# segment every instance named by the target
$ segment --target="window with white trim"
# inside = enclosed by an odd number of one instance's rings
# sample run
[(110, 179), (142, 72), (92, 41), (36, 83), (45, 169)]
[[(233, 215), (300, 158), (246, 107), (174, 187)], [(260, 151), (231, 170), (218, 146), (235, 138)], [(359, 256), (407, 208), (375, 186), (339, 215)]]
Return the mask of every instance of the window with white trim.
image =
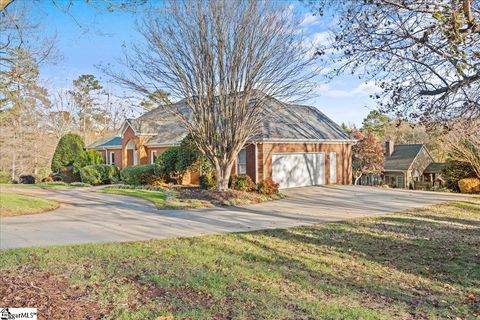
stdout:
[(244, 148), (240, 150), (240, 151), (237, 158), (237, 174), (246, 174), (246, 149)]
[(151, 153), (151, 164), (154, 164), (156, 160), (158, 157), (157, 150), (152, 150)]
[(115, 163), (115, 154), (112, 150), (109, 154), (109, 164), (114, 165)]

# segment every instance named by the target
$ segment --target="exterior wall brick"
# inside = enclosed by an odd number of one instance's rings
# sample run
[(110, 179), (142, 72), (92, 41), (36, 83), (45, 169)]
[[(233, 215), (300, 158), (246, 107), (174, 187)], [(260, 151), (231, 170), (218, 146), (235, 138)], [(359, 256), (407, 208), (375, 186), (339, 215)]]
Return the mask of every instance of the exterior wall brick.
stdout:
[(148, 164), (149, 162), (146, 149), (144, 145), (150, 138), (149, 136), (136, 136), (133, 130), (129, 126), (125, 131), (122, 137), (122, 168), (127, 167), (125, 166), (133, 165), (133, 152), (131, 158), (128, 154), (127, 148), (127, 144), (131, 141), (136, 145), (137, 151), (137, 157), (139, 164)]
[(253, 144), (249, 144), (251, 145), (246, 146), (246, 173), (255, 183), (255, 145)]
[(114, 161), (113, 165), (118, 166), (116, 167), (121, 167), (122, 161), (122, 150), (120, 149), (107, 149), (106, 152), (106, 156), (105, 163), (107, 163), (108, 165), (110, 158), (110, 153), (113, 152), (114, 154)]
[(155, 151), (157, 152), (157, 157), (161, 154), (166, 150), (169, 148), (167, 147), (146, 147), (147, 152), (147, 156), (148, 164), (152, 163), (151, 162), (152, 156), (152, 152)]

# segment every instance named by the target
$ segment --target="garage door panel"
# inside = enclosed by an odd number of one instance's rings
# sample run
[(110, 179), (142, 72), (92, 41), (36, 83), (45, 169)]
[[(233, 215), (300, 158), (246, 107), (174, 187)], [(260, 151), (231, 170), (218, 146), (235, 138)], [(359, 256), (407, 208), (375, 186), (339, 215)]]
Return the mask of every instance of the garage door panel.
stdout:
[(280, 185), (280, 188), (286, 188), (325, 184), (325, 157), (324, 153), (299, 153), (297, 154), (276, 154), (272, 155), (272, 179)]

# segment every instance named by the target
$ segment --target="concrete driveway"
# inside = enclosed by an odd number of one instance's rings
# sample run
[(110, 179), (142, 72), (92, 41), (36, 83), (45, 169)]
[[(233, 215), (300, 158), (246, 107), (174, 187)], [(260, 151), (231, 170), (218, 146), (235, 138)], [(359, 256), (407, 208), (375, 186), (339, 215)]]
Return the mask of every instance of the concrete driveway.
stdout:
[(23, 193), (34, 194), (57, 200), (62, 203), (59, 209), (49, 212), (35, 215), (0, 218), (0, 249), (34, 246), (140, 240), (244, 231), (319, 223), (402, 211), (408, 209), (463, 198), (462, 195), (416, 191), (394, 190), (356, 186), (324, 186), (291, 189), (283, 191), (288, 197), (282, 200), (236, 208), (217, 208), (186, 210), (158, 210), (148, 202), (137, 198), (115, 195), (96, 193), (89, 189), (57, 190), (22, 190)]

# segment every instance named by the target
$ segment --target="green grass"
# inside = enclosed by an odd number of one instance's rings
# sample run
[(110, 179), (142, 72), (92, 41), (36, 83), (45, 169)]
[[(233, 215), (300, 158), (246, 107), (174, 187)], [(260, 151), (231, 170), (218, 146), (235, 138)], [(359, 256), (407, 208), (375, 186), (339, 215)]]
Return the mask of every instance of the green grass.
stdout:
[(37, 189), (35, 188), (48, 189), (61, 190), (72, 189), (80, 187), (88, 187), (91, 185), (82, 183), (76, 182), (69, 184), (62, 182), (39, 182), (41, 183), (31, 184), (0, 184), (0, 190), (5, 189), (15, 189), (19, 188), (24, 189)]
[(38, 213), (58, 208), (59, 203), (55, 201), (29, 196), (5, 192), (0, 192), (0, 217), (14, 216), (31, 214)]
[(193, 208), (211, 207), (212, 206), (209, 202), (200, 200), (192, 199), (177, 199), (175, 191), (159, 191), (139, 189), (128, 189), (112, 187), (108, 187), (101, 189), (97, 190), (96, 192), (129, 196), (141, 198), (149, 201), (153, 203), (157, 208), (162, 209), (170, 209)]
[[(82, 288), (87, 297), (70, 301), (71, 306), (77, 306), (84, 301), (98, 301), (109, 319), (150, 319), (173, 316), (177, 319), (472, 319), (480, 317), (480, 211), (480, 198), (474, 198), (424, 209), (372, 218), (359, 219), (343, 222), (264, 231), (200, 237), (136, 242), (6, 250), (0, 256), (0, 274), (19, 279), (2, 284), (8, 288), (25, 279), (22, 294), (41, 291), (45, 294), (53, 290), (51, 286), (43, 285), (42, 280), (50, 277), (56, 281), (67, 281), (72, 288)], [(47, 306), (40, 306), (39, 312), (45, 312)]]

